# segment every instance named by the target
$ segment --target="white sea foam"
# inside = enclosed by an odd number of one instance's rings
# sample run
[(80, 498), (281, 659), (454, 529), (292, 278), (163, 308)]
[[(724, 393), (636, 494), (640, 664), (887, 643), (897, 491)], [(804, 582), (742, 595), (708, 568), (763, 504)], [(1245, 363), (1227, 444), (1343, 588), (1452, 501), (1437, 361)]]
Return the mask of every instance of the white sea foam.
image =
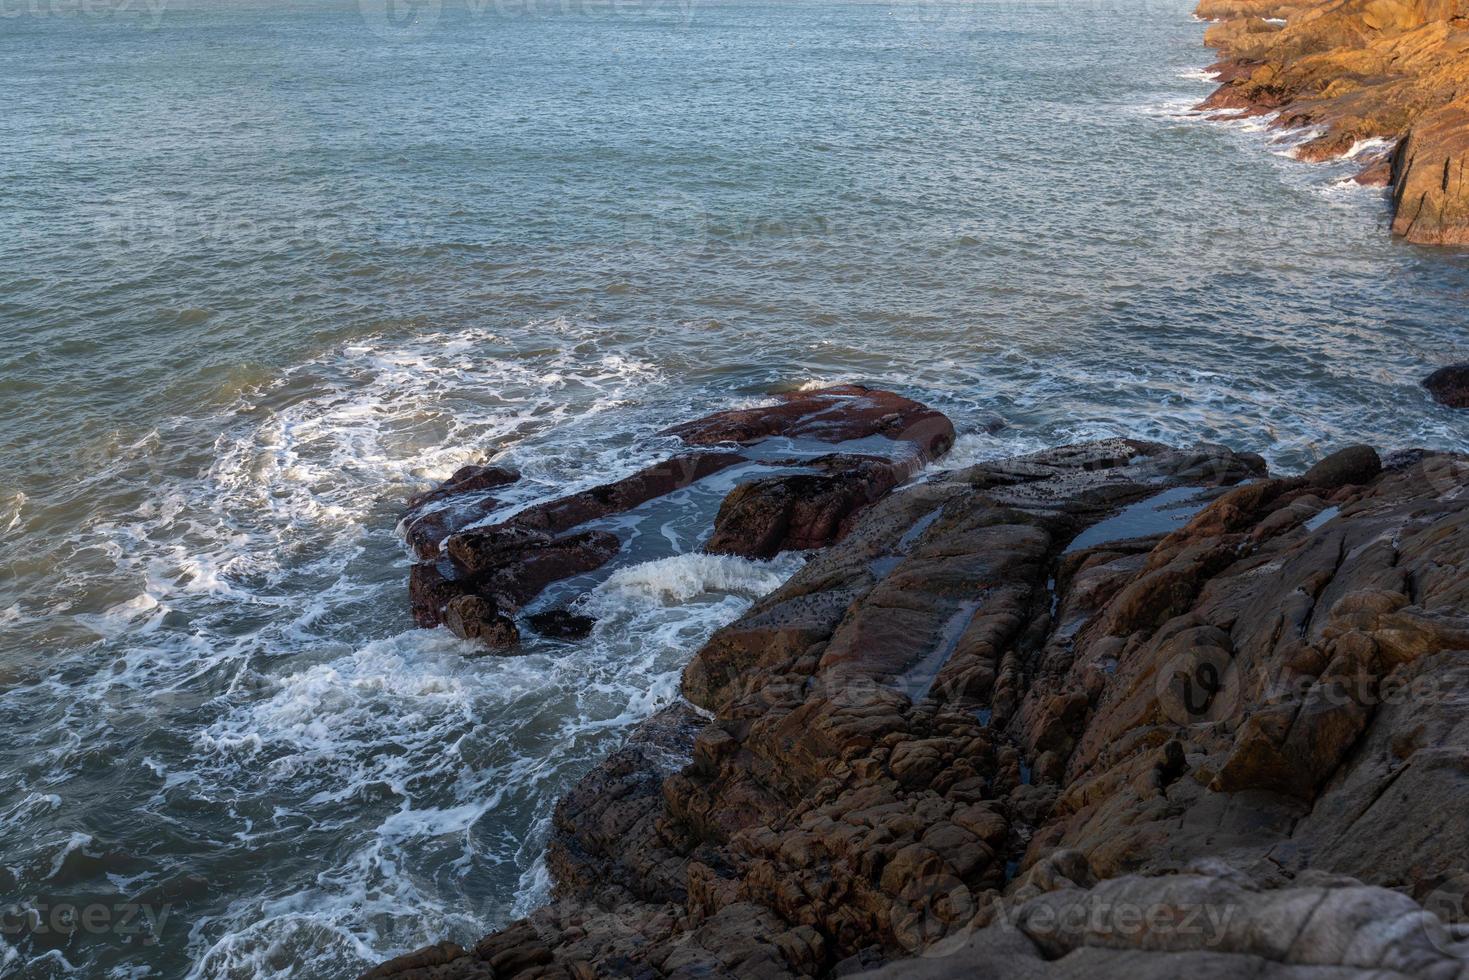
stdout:
[(930, 475), (963, 468), (999, 459), (1041, 451), (1049, 446), (1044, 439), (1005, 431), (996, 434), (984, 433), (964, 433), (957, 436), (949, 452), (939, 459), (925, 467), (924, 474)]
[(1206, 83), (1214, 83), (1219, 79), (1220, 73), (1200, 68), (1189, 68), (1179, 72), (1178, 77), (1185, 80)]
[(27, 500), (25, 493), (17, 492), (8, 499), (0, 503), (0, 534), (7, 534), (22, 526), (22, 511)]
[(758, 562), (736, 557), (691, 553), (620, 569), (613, 573), (597, 590), (590, 605), (601, 609), (607, 601), (626, 601), (626, 597), (647, 597), (665, 604), (682, 603), (702, 594), (716, 592), (754, 598), (775, 589), (800, 567), (801, 557), (794, 553), (785, 553), (772, 562)]
[[(133, 506), (81, 528), (65, 548), (121, 584), (103, 599), (56, 588), (37, 607), (22, 600), (0, 612), (6, 623), (72, 623), (100, 641), (96, 676), (77, 685), (45, 679), (18, 694), (64, 708), (35, 750), (61, 785), (115, 724), (165, 716), (175, 699), (200, 720), (183, 755), (150, 754), (131, 770), (154, 787), (145, 809), (166, 821), (177, 806), (215, 810), (239, 848), (301, 848), (309, 876), (280, 875), (273, 894), (243, 894), (193, 921), (188, 942), (194, 977), (271, 975), (279, 964), (321, 975), (348, 973), (445, 935), (467, 941), (542, 900), (546, 878), (540, 856), (554, 799), (634, 724), (677, 696), (679, 672), (693, 649), (796, 567), (698, 555), (624, 568), (586, 599), (602, 621), (590, 639), (570, 647), (526, 635), (524, 657), (487, 657), (441, 630), (402, 632), (405, 564), (391, 530), (402, 498), (466, 462), (491, 456), (525, 474), (506, 494), (510, 507), (589, 485), (654, 462), (669, 450), (653, 435), (688, 397), (635, 350), (602, 348), (597, 326), (562, 319), (538, 326), (556, 341), (530, 356), (509, 354), (495, 333), (478, 329), (361, 340), (314, 358), (265, 386), (247, 389), (217, 417), (198, 423), (217, 432), (210, 462), (200, 473), (171, 476)], [(116, 468), (170, 441), (154, 433), (118, 449)], [(59, 869), (73, 850), (110, 847), (77, 838), (42, 852)], [(33, 791), (12, 811), (28, 814), (60, 795)], [(0, 528), (17, 525), (19, 501), (0, 515)], [(115, 469), (96, 473), (98, 487), (121, 481)], [(697, 536), (679, 532), (665, 543), (689, 548)], [(684, 493), (674, 508), (711, 503)], [(146, 872), (125, 884), (142, 889), (152, 882)]]
[(1353, 160), (1364, 155), (1386, 153), (1392, 150), (1396, 145), (1397, 141), (1391, 139), (1379, 137), (1359, 140), (1355, 142), (1344, 155), (1345, 159)]

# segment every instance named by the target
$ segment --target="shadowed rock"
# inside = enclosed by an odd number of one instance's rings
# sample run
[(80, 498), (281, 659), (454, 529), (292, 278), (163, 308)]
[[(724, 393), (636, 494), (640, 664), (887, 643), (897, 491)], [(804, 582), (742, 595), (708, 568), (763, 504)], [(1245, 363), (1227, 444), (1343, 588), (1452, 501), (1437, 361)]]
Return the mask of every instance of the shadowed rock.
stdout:
[(1325, 490), (1334, 490), (1348, 486), (1366, 484), (1378, 476), (1382, 469), (1381, 461), (1376, 451), (1369, 446), (1353, 446), (1334, 453), (1312, 466), (1302, 478), (1308, 485)]
[(589, 636), (596, 622), (593, 617), (574, 613), (565, 609), (554, 609), (530, 616), (527, 621), (538, 634), (554, 639), (569, 640), (578, 640)]
[(550, 584), (601, 567), (619, 551), (620, 543), (616, 535), (603, 531), (582, 531), (556, 538), (544, 533), (511, 526), (461, 532), (448, 538), (447, 549), (451, 559), (471, 577), (476, 592), (493, 598), (503, 610), (518, 610)]
[(1423, 381), (1423, 385), (1437, 402), (1448, 407), (1457, 408), (1469, 408), (1469, 364), (1445, 367), (1434, 372)]
[(774, 476), (742, 484), (725, 498), (716, 517), (714, 532), (706, 546), (707, 552), (761, 559), (769, 558), (781, 551), (810, 549), (827, 546), (844, 536), (857, 516), (909, 476), (909, 467), (869, 458), (829, 457), (812, 463), (830, 472)]

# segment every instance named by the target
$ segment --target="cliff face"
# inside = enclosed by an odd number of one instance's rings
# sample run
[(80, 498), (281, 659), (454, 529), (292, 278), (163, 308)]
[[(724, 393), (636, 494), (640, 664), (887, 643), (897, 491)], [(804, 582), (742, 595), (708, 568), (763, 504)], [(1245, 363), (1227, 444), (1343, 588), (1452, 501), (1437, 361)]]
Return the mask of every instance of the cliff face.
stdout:
[(559, 804), (548, 859), (556, 882), (553, 904), (468, 948), (436, 945), (377, 968), (372, 978), (839, 976), (876, 969), (881, 977), (1469, 976), (1464, 920), (1469, 869), (1469, 457), (1413, 452), (1383, 462), (1369, 449), (1345, 450), (1299, 478), (1267, 479), (1257, 457), (1115, 439), (972, 467), (888, 495), (865, 508), (843, 535), (694, 655), (682, 682), (687, 701), (657, 714)]
[(1469, 157), (1469, 4), (1461, 0), (1333, 0), (1323, 3), (1269, 2), (1265, 0), (1201, 0), (1198, 15), (1214, 21), (1204, 39), (1225, 57), (1217, 66), (1224, 84), (1204, 103), (1204, 107), (1278, 113), (1278, 124), (1321, 130), (1299, 153), (1304, 160), (1318, 160), (1341, 156), (1368, 140), (1386, 140), (1397, 151), (1367, 156), (1363, 181), (1392, 184), (1395, 207), (1394, 233), (1419, 244), (1460, 245), (1469, 242), (1469, 187), (1462, 176)]

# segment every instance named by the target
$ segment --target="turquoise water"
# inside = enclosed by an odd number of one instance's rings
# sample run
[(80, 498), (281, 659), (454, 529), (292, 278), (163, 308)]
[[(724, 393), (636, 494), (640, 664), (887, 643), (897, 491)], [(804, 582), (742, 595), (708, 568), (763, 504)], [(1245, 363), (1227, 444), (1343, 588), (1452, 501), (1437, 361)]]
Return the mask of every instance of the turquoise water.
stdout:
[(539, 854), (552, 801), (675, 688), (689, 651), (790, 570), (692, 554), (713, 494), (677, 501), (665, 542), (582, 584), (603, 624), (578, 648), (532, 640), (526, 658), (480, 660), (442, 633), (409, 630), (396, 519), (404, 496), (467, 461), (490, 456), (526, 471), (520, 502), (636, 469), (669, 447), (652, 434), (668, 422), (793, 386), (851, 379), (893, 387), (945, 409), (960, 427), (959, 461), (1110, 434), (1224, 441), (1295, 470), (1344, 442), (1465, 447), (1469, 422), (1428, 402), (1417, 379), (1468, 352), (1469, 260), (1390, 241), (1383, 195), (1341, 183), (1351, 165), (1303, 166), (1258, 125), (1206, 123), (1186, 110), (1207, 92), (1200, 26), (1180, 3), (495, 2), (400, 5), (102, 2), (79, 7), (11, 1), (0, 12), (0, 523), (0, 778), (0, 894), (31, 910), (77, 905), (167, 908), (154, 943), (120, 929), (0, 931), (0, 973), (22, 976), (334, 977), (443, 936), (468, 941), (545, 897)]

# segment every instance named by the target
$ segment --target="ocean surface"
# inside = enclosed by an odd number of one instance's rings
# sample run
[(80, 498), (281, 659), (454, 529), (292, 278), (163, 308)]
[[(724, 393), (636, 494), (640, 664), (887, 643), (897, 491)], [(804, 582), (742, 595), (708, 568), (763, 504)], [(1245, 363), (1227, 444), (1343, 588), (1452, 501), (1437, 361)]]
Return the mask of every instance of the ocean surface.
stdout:
[(662, 425), (792, 388), (853, 380), (894, 388), (945, 410), (959, 425), (958, 463), (1107, 435), (1227, 442), (1293, 472), (1341, 445), (1466, 447), (1469, 418), (1434, 406), (1417, 384), (1432, 368), (1469, 355), (1469, 258), (1391, 241), (1384, 195), (1343, 182), (1353, 165), (1306, 166), (1261, 122), (1206, 122), (1188, 108), (1211, 90), (1190, 0), (846, 3), (835, 0), (373, 0), (311, 3), (5, 0), (0, 9), (0, 753), (0, 976), (335, 978), (442, 937), (468, 942), (545, 899), (542, 851), (553, 800), (675, 691), (679, 669), (703, 638), (789, 574), (799, 557), (761, 564), (695, 553), (718, 493), (685, 493), (647, 524), (641, 546), (577, 586), (601, 621), (591, 640), (572, 646), (531, 638), (523, 658), (480, 658), (442, 631), (414, 631), (406, 611), (407, 557), (395, 527), (405, 497), (465, 463), (489, 458), (525, 472), (516, 504), (623, 475), (668, 451)]

